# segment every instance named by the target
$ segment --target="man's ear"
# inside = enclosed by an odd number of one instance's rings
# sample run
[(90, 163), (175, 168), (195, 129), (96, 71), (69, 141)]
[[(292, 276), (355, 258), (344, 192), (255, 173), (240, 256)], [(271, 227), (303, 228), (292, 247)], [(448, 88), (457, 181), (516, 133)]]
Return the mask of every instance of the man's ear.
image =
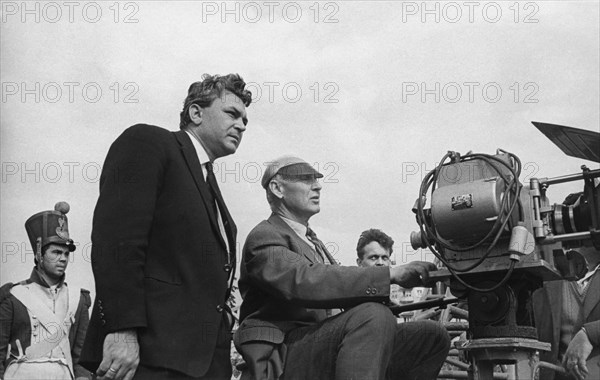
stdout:
[(356, 261), (357, 264), (360, 268), (362, 260), (359, 258), (357, 258)]
[(188, 114), (191, 121), (194, 125), (199, 126), (202, 122), (202, 107), (197, 104), (191, 104), (188, 110)]
[(278, 181), (274, 180), (271, 180), (268, 185), (270, 190), (274, 196), (275, 195), (278, 199), (282, 199), (283, 198), (283, 194), (282, 190), (281, 185)]

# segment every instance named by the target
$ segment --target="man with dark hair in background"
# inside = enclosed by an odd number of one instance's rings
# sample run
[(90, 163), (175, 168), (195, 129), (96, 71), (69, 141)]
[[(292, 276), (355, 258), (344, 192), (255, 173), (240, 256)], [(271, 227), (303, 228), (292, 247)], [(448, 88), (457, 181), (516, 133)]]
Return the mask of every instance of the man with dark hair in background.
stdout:
[(392, 238), (379, 229), (370, 229), (361, 233), (357, 245), (357, 265), (362, 267), (375, 266), (390, 266), (390, 256), (393, 251), (393, 246), (394, 242)]
[[(385, 266), (389, 267), (392, 263), (390, 257), (393, 252), (393, 246), (394, 242), (392, 238), (379, 229), (370, 229), (362, 232), (359, 238), (356, 249), (357, 253), (356, 263), (360, 267)], [(391, 295), (389, 300), (390, 304), (399, 304), (398, 298), (393, 296), (398, 294), (401, 287), (396, 284), (390, 284), (390, 291)]]
[(213, 170), (213, 160), (233, 153), (237, 150), (248, 122), (246, 108), (251, 102), (251, 93), (245, 89), (245, 82), (238, 74), (204, 76), (203, 80), (190, 85), (180, 117), (180, 131), (173, 132), (154, 126), (138, 124), (127, 129), (113, 143), (107, 155), (100, 181), (100, 195), (94, 212), (92, 236), (92, 262), (97, 294), (81, 360), (102, 379), (154, 379), (229, 379), (231, 375), (230, 355), (231, 319), (226, 302), (230, 293), (235, 269), (236, 227), (220, 193)]

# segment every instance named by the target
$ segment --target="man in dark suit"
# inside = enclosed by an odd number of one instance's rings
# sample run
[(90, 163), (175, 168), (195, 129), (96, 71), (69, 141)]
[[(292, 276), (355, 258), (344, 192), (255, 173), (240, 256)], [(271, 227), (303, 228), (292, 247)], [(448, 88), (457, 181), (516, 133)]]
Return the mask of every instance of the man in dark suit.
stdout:
[[(239, 285), (243, 300), (240, 316), (241, 324), (234, 337), (234, 342), (248, 365), (248, 371), (243, 374), (244, 379), (362, 379), (377, 380), (386, 378), (428, 380), (436, 377), (449, 349), (449, 336), (442, 326), (432, 321), (409, 323), (397, 325), (395, 317), (383, 303), (389, 300), (391, 282), (407, 287), (421, 286), (427, 280), (429, 271), (437, 268), (429, 262), (414, 262), (398, 267), (377, 266), (365, 268), (339, 266), (308, 224), (308, 219), (320, 211), (320, 174), (305, 161), (293, 156), (286, 156), (269, 163), (261, 182), (266, 191), (267, 199), (273, 212), (269, 219), (261, 222), (250, 232), (244, 247)], [(344, 312), (333, 316), (332, 308), (347, 308)]]
[(580, 281), (553, 281), (547, 282), (533, 294), (533, 306), (536, 326), (539, 340), (551, 343), (551, 352), (541, 352), (541, 360), (555, 364), (563, 365), (568, 374), (558, 373), (542, 368), (540, 372), (540, 379), (549, 380), (578, 379), (594, 379), (600, 378), (599, 358), (600, 344), (600, 252), (591, 246), (577, 249), (586, 259), (588, 266), (588, 273)]
[(128, 129), (112, 144), (103, 167), (100, 183), (100, 195), (94, 213), (92, 236), (92, 262), (97, 294), (81, 360), (102, 379), (154, 379), (229, 379), (231, 374), (230, 355), (230, 323), (226, 304), (234, 271), (236, 227), (225, 205), (215, 179), (212, 166), (215, 159), (234, 153), (240, 144), (247, 122), (246, 107), (251, 103), (251, 94), (245, 88), (244, 80), (235, 73), (225, 76), (204, 76), (202, 81), (191, 84), (181, 114), (180, 131), (174, 132), (150, 125), (136, 125)]

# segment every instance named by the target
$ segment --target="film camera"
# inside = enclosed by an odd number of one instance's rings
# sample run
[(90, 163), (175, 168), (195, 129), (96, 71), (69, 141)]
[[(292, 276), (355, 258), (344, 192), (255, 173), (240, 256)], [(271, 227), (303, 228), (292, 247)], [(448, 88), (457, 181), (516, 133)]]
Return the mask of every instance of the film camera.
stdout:
[[(452, 295), (468, 300), (470, 333), (472, 338), (515, 337), (537, 339), (529, 300), (533, 291), (542, 286), (543, 281), (564, 279), (577, 280), (587, 272), (586, 260), (573, 247), (592, 246), (600, 252), (600, 170), (591, 170), (583, 165), (580, 173), (553, 178), (533, 178), (525, 185), (520, 183), (521, 164), (518, 157), (499, 149), (495, 155), (469, 153), (463, 156), (455, 152), (448, 152), (437, 167), (424, 177), (414, 209), (420, 230), (411, 234), (412, 248), (428, 248), (445, 267), (432, 274), (432, 280), (449, 282)], [(568, 154), (600, 162), (600, 134), (572, 128), (533, 122)], [(562, 203), (552, 204), (547, 195), (550, 186), (572, 181), (583, 181), (583, 191), (571, 195)], [(428, 194), (431, 200), (431, 208), (426, 208)]]
[[(445, 282), (455, 297), (468, 301), (468, 341), (464, 349), (472, 355), (476, 379), (492, 379), (492, 363), (515, 364), (522, 378), (532, 378), (539, 364), (537, 360), (530, 360), (541, 350), (549, 350), (550, 344), (537, 341), (531, 302), (532, 293), (547, 281), (566, 279), (575, 280), (583, 277), (587, 271), (586, 260), (576, 249), (595, 249), (596, 254), (600, 254), (600, 171), (581, 166), (581, 172), (554, 178), (532, 178), (525, 184), (520, 183), (521, 165), (518, 156), (499, 149), (494, 155), (484, 154), (448, 152), (437, 167), (424, 177), (413, 209), (420, 230), (411, 234), (411, 244), (414, 249), (428, 248), (444, 266), (431, 274), (431, 280)], [(568, 155), (600, 162), (600, 134), (568, 127), (534, 122), (535, 126), (547, 136)], [(552, 203), (548, 197), (549, 189), (560, 183), (583, 181), (582, 191), (570, 195), (562, 203)]]

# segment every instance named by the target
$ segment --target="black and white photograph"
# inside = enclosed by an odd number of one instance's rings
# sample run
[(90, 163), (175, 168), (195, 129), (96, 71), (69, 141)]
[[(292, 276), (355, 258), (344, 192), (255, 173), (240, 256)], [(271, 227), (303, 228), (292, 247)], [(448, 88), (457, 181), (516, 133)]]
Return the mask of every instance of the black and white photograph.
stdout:
[(0, 0), (0, 160), (2, 165), (0, 191), (0, 380), (161, 380), (165, 379), (248, 380), (448, 380), (600, 380), (600, 2), (591, 0), (425, 1), (166, 1), (12, 1)]

